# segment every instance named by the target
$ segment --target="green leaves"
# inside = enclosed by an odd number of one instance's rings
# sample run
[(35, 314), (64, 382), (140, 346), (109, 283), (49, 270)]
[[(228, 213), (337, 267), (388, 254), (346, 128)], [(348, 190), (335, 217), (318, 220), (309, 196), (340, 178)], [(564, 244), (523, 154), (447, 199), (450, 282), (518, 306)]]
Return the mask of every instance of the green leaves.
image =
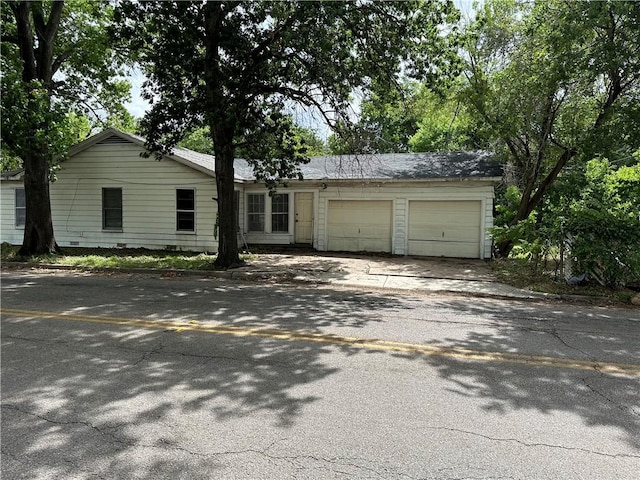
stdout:
[[(468, 82), (465, 95), (471, 105), (475, 121), (485, 126), (504, 157), (513, 167), (512, 181), (520, 188), (521, 200), (513, 222), (523, 221), (541, 205), (550, 188), (568, 167), (596, 156), (619, 157), (640, 148), (638, 97), (640, 86), (640, 30), (637, 26), (640, 19), (640, 3), (627, 1), (577, 2), (551, 0), (531, 2), (487, 1), (478, 20), (468, 31), (466, 47), (468, 54), (465, 74)], [(506, 243), (499, 249), (508, 254), (510, 244)]]
[(586, 174), (586, 184), (579, 198), (570, 203), (567, 230), (572, 239), (572, 252), (579, 270), (585, 272), (596, 272), (607, 285), (614, 286), (621, 284), (640, 282), (640, 163), (627, 167), (613, 168), (607, 160), (593, 160), (587, 163)]
[[(440, 25), (456, 20), (456, 15), (449, 2), (360, 2), (236, 2), (231, 4), (172, 2), (121, 3), (116, 13), (118, 37), (128, 42), (150, 79), (146, 87), (148, 98), (154, 98), (154, 106), (143, 126), (154, 147), (176, 144), (188, 131), (200, 125), (223, 121), (240, 133), (255, 127), (276, 104), (295, 104), (316, 110), (331, 123), (343, 122), (354, 89), (374, 86), (389, 89), (394, 87), (400, 67), (424, 78), (454, 69), (456, 57), (447, 49), (451, 37), (441, 34)], [(214, 26), (207, 26), (207, 17)]]
[[(102, 125), (105, 119), (126, 116), (122, 103), (129, 98), (129, 84), (117, 76), (122, 73), (119, 61), (123, 59), (112, 49), (106, 28), (112, 14), (112, 7), (108, 4), (77, 0), (69, 3), (55, 2), (3, 3), (1, 7), (3, 39), (2, 48), (2, 140), (16, 156), (23, 157), (30, 151), (38, 150), (52, 166), (67, 153), (68, 148), (86, 135), (75, 130), (73, 118), (83, 115), (94, 125)], [(18, 32), (29, 41), (20, 46)]]

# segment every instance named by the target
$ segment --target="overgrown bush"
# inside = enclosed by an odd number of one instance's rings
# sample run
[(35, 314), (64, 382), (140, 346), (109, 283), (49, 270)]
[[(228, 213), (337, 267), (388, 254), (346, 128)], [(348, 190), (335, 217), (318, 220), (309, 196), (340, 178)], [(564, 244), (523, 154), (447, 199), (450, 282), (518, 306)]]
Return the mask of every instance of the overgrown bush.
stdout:
[(634, 283), (640, 283), (640, 163), (629, 167), (613, 168), (607, 160), (593, 160), (587, 163), (586, 172), (586, 184), (579, 197), (569, 205), (567, 230), (570, 235), (571, 249), (576, 271), (589, 272), (610, 286)]
[(566, 249), (566, 256), (572, 260), (572, 273), (577, 274), (586, 273), (609, 286), (640, 284), (640, 151), (635, 156), (635, 165), (616, 167), (605, 159), (595, 159), (584, 164), (584, 168), (575, 170), (559, 180), (541, 208), (531, 214), (528, 219), (513, 226), (509, 225), (515, 214), (521, 193), (513, 186), (506, 189), (497, 206), (496, 226), (491, 232), (496, 242), (506, 239), (513, 241), (512, 257), (526, 258), (534, 270), (538, 270), (542, 261), (546, 262), (551, 258), (559, 260), (560, 253)]

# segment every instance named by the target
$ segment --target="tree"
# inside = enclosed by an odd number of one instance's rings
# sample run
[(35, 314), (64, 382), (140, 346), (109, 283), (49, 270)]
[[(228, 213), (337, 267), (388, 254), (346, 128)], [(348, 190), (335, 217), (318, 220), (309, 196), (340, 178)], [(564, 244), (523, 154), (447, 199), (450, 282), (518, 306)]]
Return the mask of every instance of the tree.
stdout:
[[(202, 153), (214, 155), (214, 150), (209, 127), (204, 126), (194, 129), (186, 134), (184, 138), (178, 144), (178, 146)], [(314, 130), (296, 125), (293, 128), (300, 150), (305, 149), (307, 154), (311, 156), (320, 156), (328, 153), (327, 147), (322, 139), (320, 139)], [(235, 154), (242, 158), (244, 155), (241, 149)]]
[(437, 86), (436, 90), (418, 82), (404, 81), (400, 90), (388, 91), (381, 95), (373, 91), (362, 103), (357, 128), (348, 130), (341, 135), (332, 135), (329, 139), (329, 147), (333, 154), (423, 152), (465, 150), (488, 148), (481, 131), (472, 120), (466, 103), (460, 97), (460, 82), (446, 82)]
[(24, 1), (20, 2), (2, 2), (0, 8), (2, 41), (1, 52), (2, 83), (1, 130), (3, 150), (20, 159), (24, 168), (26, 215), (23, 245), (20, 250), (21, 255), (52, 253), (59, 250), (54, 236), (49, 195), (49, 182), (56, 165), (64, 158), (70, 146), (77, 142), (83, 116), (101, 118), (107, 112), (124, 112), (121, 101), (128, 95), (128, 84), (117, 77), (119, 72), (114, 67), (114, 55), (109, 45), (105, 27), (110, 18), (111, 8), (106, 4), (87, 1), (78, 1), (67, 4), (62, 1)]
[[(610, 156), (612, 145), (618, 150), (635, 151), (640, 141), (638, 114), (640, 70), (640, 28), (640, 3), (627, 1), (571, 2), (548, 0), (530, 3), (506, 0), (486, 2), (475, 23), (468, 33), (466, 75), (468, 82), (466, 94), (477, 122), (484, 124), (501, 147), (502, 155), (513, 168), (513, 174), (520, 193), (518, 208), (510, 223), (512, 227), (527, 219), (541, 204), (551, 186), (571, 162), (585, 161), (596, 156)], [(508, 255), (514, 242), (506, 238), (496, 246), (499, 254)]]
[[(394, 85), (401, 65), (409, 74), (436, 77), (449, 67), (456, 53), (447, 48), (447, 36), (441, 33), (439, 26), (456, 18), (451, 2), (444, 0), (433, 2), (378, 2), (362, 0), (351, 2), (281, 2), (259, 1), (235, 2), (123, 2), (118, 9), (117, 37), (129, 41), (129, 46), (147, 75), (146, 96), (154, 103), (142, 123), (149, 150), (161, 154), (170, 151), (191, 129), (209, 126), (216, 159), (215, 166), (219, 219), (218, 267), (229, 267), (239, 263), (236, 217), (234, 210), (233, 159), (238, 148), (254, 153), (252, 164), (273, 180), (299, 175), (298, 164), (306, 158), (292, 140), (293, 123), (284, 114), (293, 105), (315, 108), (329, 124), (344, 122), (354, 88), (366, 90), (374, 84), (390, 88)], [(277, 143), (263, 142), (264, 136), (281, 137)]]
[(468, 111), (468, 107), (459, 97), (459, 85), (454, 85), (447, 91), (437, 94), (426, 89), (421, 92), (421, 99), (416, 132), (409, 139), (409, 146), (412, 152), (454, 151), (485, 149), (488, 148), (486, 140), (483, 136), (481, 130), (472, 120)]

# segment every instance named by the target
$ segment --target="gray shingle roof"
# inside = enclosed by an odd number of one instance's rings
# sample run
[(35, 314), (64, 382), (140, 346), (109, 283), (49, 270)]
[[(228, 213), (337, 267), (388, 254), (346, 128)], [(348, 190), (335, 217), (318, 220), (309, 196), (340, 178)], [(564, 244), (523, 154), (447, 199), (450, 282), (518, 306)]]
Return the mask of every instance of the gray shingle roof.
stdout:
[[(312, 157), (308, 163), (300, 166), (305, 180), (391, 179), (403, 180), (412, 179), (432, 179), (497, 178), (502, 176), (502, 167), (489, 152), (482, 151), (471, 152), (447, 152), (347, 155)], [(179, 147), (174, 147), (170, 157), (214, 177), (215, 157)], [(145, 138), (110, 128), (72, 148), (72, 154), (109, 138), (113, 135), (144, 147)], [(252, 169), (245, 159), (236, 159), (234, 164), (236, 181), (250, 181), (255, 179)], [(10, 173), (2, 178), (11, 178)]]
[[(309, 163), (300, 166), (305, 179), (313, 180), (330, 179), (433, 179), (456, 178), (479, 178), (500, 177), (502, 173), (502, 167), (488, 152), (477, 151), (473, 152), (449, 152), (349, 155), (312, 157)], [(245, 160), (238, 159), (235, 163), (236, 176), (248, 180), (254, 178), (250, 167)]]

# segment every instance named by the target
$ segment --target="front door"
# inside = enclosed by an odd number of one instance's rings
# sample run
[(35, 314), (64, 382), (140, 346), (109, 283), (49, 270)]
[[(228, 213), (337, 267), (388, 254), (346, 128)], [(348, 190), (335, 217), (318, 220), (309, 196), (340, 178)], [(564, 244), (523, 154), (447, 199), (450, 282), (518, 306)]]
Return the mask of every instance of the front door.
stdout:
[(294, 202), (295, 214), (295, 243), (306, 244), (312, 244), (313, 224), (313, 192), (299, 192), (295, 194)]

